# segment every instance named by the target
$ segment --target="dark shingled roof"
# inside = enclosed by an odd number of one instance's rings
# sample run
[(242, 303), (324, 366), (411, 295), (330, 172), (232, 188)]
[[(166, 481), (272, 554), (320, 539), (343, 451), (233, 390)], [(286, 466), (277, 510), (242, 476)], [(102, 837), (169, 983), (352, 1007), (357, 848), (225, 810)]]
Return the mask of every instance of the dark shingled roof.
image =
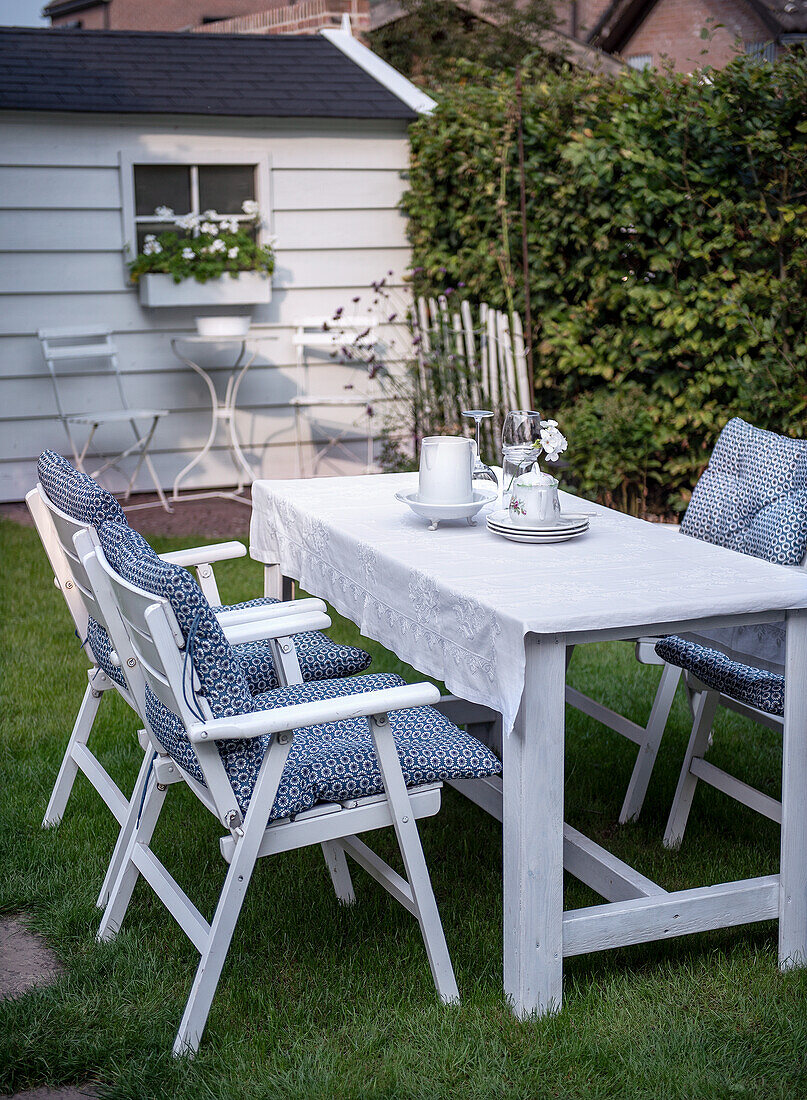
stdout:
[(0, 28), (0, 109), (82, 112), (182, 114), (241, 116), (314, 117), (412, 120), (417, 114), (322, 36), (202, 35), (195, 34), (12, 28)]

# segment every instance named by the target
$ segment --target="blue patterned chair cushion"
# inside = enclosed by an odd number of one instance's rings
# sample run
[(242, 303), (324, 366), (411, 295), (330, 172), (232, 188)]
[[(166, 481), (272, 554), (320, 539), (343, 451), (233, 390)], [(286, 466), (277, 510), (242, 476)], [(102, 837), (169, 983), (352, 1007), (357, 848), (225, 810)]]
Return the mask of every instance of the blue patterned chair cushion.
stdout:
[[(383, 785), (367, 720), (360, 718), (305, 727), (296, 732), (269, 820), (276, 820), (307, 810), (319, 802), (338, 802), (383, 792)], [(492, 752), (469, 734), (463, 732), (432, 707), (420, 707), (389, 714), (406, 784), (412, 786), (453, 778), (499, 775), (502, 766)], [(312, 700), (329, 698), (398, 686), (405, 682), (393, 674), (375, 674), (347, 680), (324, 681), (281, 688), (253, 699), (253, 710), (272, 709)], [(218, 749), (242, 813), (246, 812), (270, 737), (263, 736), (248, 741), (218, 742)], [(179, 719), (167, 709), (149, 691), (147, 716), (154, 734), (181, 767), (200, 782), (204, 782), (196, 756)]]
[(655, 646), (657, 654), (667, 662), (682, 668), (694, 675), (708, 687), (770, 714), (783, 716), (785, 680), (781, 675), (733, 661), (721, 651), (692, 642), (678, 636), (669, 636), (660, 640)]
[(681, 524), (681, 532), (690, 536), (779, 564), (792, 565), (801, 563), (807, 548), (807, 442), (789, 438), (756, 428), (737, 417), (728, 422), (717, 441), (708, 465), (698, 482)]
[[(295, 635), (295, 644), (303, 682), (341, 678), (362, 672), (370, 666), (372, 659), (370, 655), (359, 648), (334, 642), (320, 631), (311, 631)], [(267, 644), (263, 642), (240, 643), (234, 647), (253, 695), (274, 689), (279, 685), (276, 669)], [(277, 599), (266, 597), (233, 605), (214, 607), (213, 611), (225, 611), (277, 603)]]
[(110, 657), (112, 649), (110, 638), (105, 629), (93, 618), (89, 617), (87, 629), (87, 639), (91, 648), (97, 664), (111, 679), (121, 687), (125, 688), (126, 686), (123, 676), (119, 668), (112, 664)]
[(240, 664), (200, 588), (186, 569), (159, 558), (144, 539), (125, 524), (109, 522), (98, 528), (98, 538), (109, 563), (123, 579), (150, 593), (169, 600), (193, 661), (202, 694), (206, 697), (214, 717), (227, 717), (250, 710), (252, 697)]
[(51, 501), (63, 512), (82, 523), (98, 526), (107, 521), (126, 523), (125, 515), (118, 501), (100, 485), (86, 474), (74, 468), (70, 462), (52, 450), (44, 450), (37, 463), (38, 479)]

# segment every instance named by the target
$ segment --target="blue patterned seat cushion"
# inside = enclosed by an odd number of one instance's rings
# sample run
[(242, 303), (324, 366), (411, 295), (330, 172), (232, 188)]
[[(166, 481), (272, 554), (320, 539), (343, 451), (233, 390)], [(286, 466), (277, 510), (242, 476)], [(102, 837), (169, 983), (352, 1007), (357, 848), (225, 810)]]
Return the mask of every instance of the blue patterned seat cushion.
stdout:
[(126, 524), (125, 514), (117, 500), (100, 485), (86, 474), (74, 468), (68, 460), (52, 450), (44, 450), (37, 463), (38, 479), (51, 501), (63, 512), (80, 522), (97, 527), (109, 520)]
[[(305, 727), (296, 732), (270, 817), (274, 821), (311, 808), (319, 802), (338, 802), (383, 792), (382, 781), (366, 719), (360, 718)], [(499, 774), (502, 766), (490, 750), (466, 732), (461, 731), (435, 709), (427, 706), (390, 713), (390, 720), (407, 786), (463, 777), (478, 777)], [(405, 682), (394, 674), (375, 674), (347, 680), (332, 680), (277, 689), (254, 698), (253, 711), (398, 686)], [(242, 813), (246, 812), (270, 737), (264, 736), (245, 741), (218, 742), (218, 749)], [(193, 748), (188, 740), (182, 723), (149, 692), (147, 716), (154, 734), (181, 767), (200, 782), (205, 782)]]
[[(351, 676), (364, 671), (370, 666), (372, 659), (369, 653), (359, 648), (334, 642), (319, 630), (296, 634), (294, 639), (303, 682)], [(236, 645), (234, 649), (240, 661), (251, 692), (255, 695), (279, 687), (279, 681), (276, 670), (268, 645), (259, 641)], [(217, 612), (277, 603), (277, 599), (266, 597), (229, 606), (221, 606), (212, 608)]]
[(739, 701), (771, 714), (783, 716), (785, 680), (782, 675), (733, 661), (721, 651), (689, 641), (679, 636), (669, 636), (660, 640), (655, 646), (657, 654), (667, 662), (682, 668), (693, 674), (708, 687), (725, 694)]
[(756, 428), (738, 418), (732, 418), (721, 432), (706, 469), (697, 484), (681, 524), (681, 532), (690, 536), (779, 564), (794, 565), (801, 563), (807, 549), (807, 442)]
[[(308, 632), (294, 636), (298, 659), (304, 682), (347, 677), (363, 671), (371, 664), (371, 656), (359, 648), (335, 643), (319, 632)], [(279, 682), (274, 662), (268, 644), (260, 642), (240, 643), (233, 647), (253, 696), (277, 687)], [(111, 645), (107, 632), (97, 621), (90, 616), (88, 623), (87, 636), (97, 663), (110, 678), (121, 686), (126, 687), (121, 671), (110, 661)], [(279, 602), (271, 597), (233, 606), (237, 607)], [(225, 607), (216, 610), (229, 610)]]

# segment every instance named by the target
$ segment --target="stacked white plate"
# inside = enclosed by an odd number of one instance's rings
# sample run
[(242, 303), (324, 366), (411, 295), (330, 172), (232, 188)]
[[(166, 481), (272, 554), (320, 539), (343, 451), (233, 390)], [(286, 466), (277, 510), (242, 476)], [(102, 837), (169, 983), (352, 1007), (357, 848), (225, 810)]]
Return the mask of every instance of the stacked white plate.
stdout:
[(512, 541), (527, 543), (554, 543), (567, 541), (585, 533), (589, 527), (589, 518), (586, 514), (570, 513), (562, 513), (555, 524), (537, 524), (533, 525), (515, 524), (510, 518), (508, 510), (500, 509), (487, 515), (487, 525), (489, 530)]

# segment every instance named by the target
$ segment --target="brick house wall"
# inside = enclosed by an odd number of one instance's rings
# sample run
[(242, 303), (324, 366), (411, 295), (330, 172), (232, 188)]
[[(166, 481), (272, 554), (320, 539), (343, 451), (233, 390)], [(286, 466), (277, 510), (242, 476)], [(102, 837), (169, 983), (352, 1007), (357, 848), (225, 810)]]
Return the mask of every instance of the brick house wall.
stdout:
[(344, 14), (349, 15), (354, 35), (370, 30), (370, 9), (369, 0), (298, 0), (292, 4), (284, 3), (274, 7), (212, 23), (194, 27), (197, 32), (248, 34), (314, 34), (324, 27), (339, 25)]
[[(261, 9), (260, 14), (272, 18), (272, 11), (283, 10), (284, 33), (295, 33), (310, 29), (309, 14), (303, 16), (303, 9), (308, 9), (314, 4), (326, 9), (325, 18), (333, 8), (337, 24), (344, 10), (358, 19), (363, 8), (369, 14), (369, 0), (301, 0), (297, 4), (289, 5), (288, 0), (111, 0), (107, 3), (98, 3), (51, 16), (51, 25), (55, 27), (80, 23), (84, 29), (93, 30), (107, 29), (116, 30), (177, 31), (199, 27), (211, 20), (231, 20), (235, 17), (250, 15)], [(333, 25), (334, 20), (329, 19), (317, 26)], [(293, 17), (294, 9), (300, 9), (299, 17)]]
[[(659, 0), (620, 51), (625, 60), (650, 55), (652, 66), (658, 67), (662, 62), (662, 55), (667, 55), (676, 71), (687, 72), (708, 65), (719, 68), (727, 64), (747, 44), (769, 42), (772, 37), (771, 32), (743, 0)], [(700, 38), (702, 28), (714, 26), (722, 24), (713, 31), (710, 41)]]

